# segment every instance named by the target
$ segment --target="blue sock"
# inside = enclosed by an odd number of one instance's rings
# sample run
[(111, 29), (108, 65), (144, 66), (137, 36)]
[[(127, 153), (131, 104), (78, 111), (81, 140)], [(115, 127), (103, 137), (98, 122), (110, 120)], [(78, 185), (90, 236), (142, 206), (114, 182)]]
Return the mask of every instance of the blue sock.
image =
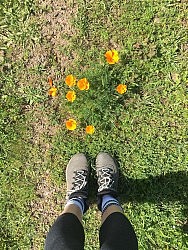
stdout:
[(116, 205), (120, 207), (121, 209), (121, 207), (117, 199), (116, 200), (113, 196), (109, 195), (103, 195), (102, 199), (102, 203), (101, 208), (102, 213), (104, 213), (104, 212), (108, 207), (112, 205)]
[(85, 205), (84, 201), (82, 197), (74, 197), (76, 198), (72, 198), (68, 200), (65, 206), (66, 207), (68, 205), (73, 204), (79, 207), (82, 213), (83, 216), (83, 214), (85, 209)]

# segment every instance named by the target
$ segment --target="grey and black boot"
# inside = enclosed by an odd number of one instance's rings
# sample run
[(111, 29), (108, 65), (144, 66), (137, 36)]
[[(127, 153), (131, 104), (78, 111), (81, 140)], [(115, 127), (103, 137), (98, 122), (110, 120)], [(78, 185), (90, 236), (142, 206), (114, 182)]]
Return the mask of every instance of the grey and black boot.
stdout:
[(87, 211), (88, 207), (87, 199), (88, 197), (88, 183), (89, 173), (88, 164), (86, 156), (82, 153), (77, 153), (71, 158), (67, 166), (66, 171), (67, 194), (66, 198), (68, 200), (72, 198), (75, 198), (82, 197), (85, 203), (85, 211), (83, 212)]
[(107, 153), (102, 152), (100, 153), (99, 153), (96, 159), (96, 168), (98, 187), (98, 191), (97, 195), (98, 199), (98, 207), (101, 211), (101, 208), (102, 196), (107, 194), (113, 196), (115, 199), (117, 196), (118, 178), (119, 176), (118, 165), (115, 159), (112, 157)]

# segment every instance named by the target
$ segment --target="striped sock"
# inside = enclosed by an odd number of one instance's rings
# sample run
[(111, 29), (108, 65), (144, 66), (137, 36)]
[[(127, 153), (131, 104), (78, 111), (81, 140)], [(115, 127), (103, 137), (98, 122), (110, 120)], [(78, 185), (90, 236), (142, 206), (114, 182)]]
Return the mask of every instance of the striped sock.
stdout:
[(77, 198), (72, 198), (68, 200), (65, 206), (66, 207), (68, 205), (73, 204), (79, 207), (82, 213), (82, 215), (83, 215), (85, 208), (85, 203), (82, 197), (75, 197)]
[(109, 195), (103, 195), (102, 199), (102, 203), (101, 208), (102, 213), (104, 213), (104, 212), (108, 207), (112, 205), (116, 205), (120, 207), (121, 207), (117, 199), (116, 200), (113, 196)]

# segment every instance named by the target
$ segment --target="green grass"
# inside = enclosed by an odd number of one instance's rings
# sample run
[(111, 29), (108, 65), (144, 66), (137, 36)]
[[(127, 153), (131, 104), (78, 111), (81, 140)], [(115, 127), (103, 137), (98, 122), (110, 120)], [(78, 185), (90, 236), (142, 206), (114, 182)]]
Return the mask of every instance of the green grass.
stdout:
[[(187, 167), (188, 163), (187, 152), (187, 83), (188, 79), (187, 62), (187, 34), (186, 27), (187, 1), (120, 1), (115, 0), (105, 1), (77, 1), (78, 13), (71, 21), (76, 31), (72, 37), (61, 34), (68, 42), (62, 50), (67, 56), (77, 53), (74, 61), (66, 67), (63, 76), (60, 69), (60, 60), (51, 49), (46, 62), (40, 61), (36, 66), (28, 66), (31, 58), (30, 53), (37, 44), (49, 47), (50, 43), (41, 32), (42, 23), (37, 22), (38, 13), (53, 11), (49, 8), (45, 9), (39, 8), (38, 2), (18, 1), (3, 1), (0, 9), (1, 35), (0, 56), (1, 69), (0, 124), (0, 147), (1, 191), (0, 195), (1, 231), (0, 249), (43, 249), (45, 235), (56, 217), (62, 211), (65, 195), (65, 168), (70, 157), (78, 151), (86, 153), (91, 164), (91, 183), (90, 198), (91, 208), (84, 217), (84, 224), (86, 235), (85, 249), (98, 249), (99, 244), (96, 236), (100, 225), (100, 215), (95, 204), (96, 182), (94, 168), (96, 154), (101, 151), (106, 151), (117, 157), (121, 170), (119, 190), (121, 203), (127, 216), (134, 226), (139, 242), (139, 249), (157, 249), (182, 250), (187, 249)], [(71, 72), (78, 78), (87, 77), (90, 83), (89, 92), (77, 92), (77, 99), (70, 105), (64, 97), (68, 89), (64, 83), (64, 77)], [(119, 63), (110, 67), (105, 63), (104, 54), (109, 49), (117, 49), (121, 59)], [(48, 86), (47, 77), (53, 73), (54, 82), (59, 92), (57, 98), (52, 99), (47, 96)], [(66, 119), (73, 116), (78, 122), (77, 130), (71, 132), (66, 130), (64, 123)], [(121, 96), (114, 91), (118, 83), (125, 83), (128, 87), (126, 94)], [(85, 135), (84, 129), (87, 124), (93, 124), (96, 129), (92, 136)], [(68, 6), (73, 7), (73, 3), (68, 1)]]

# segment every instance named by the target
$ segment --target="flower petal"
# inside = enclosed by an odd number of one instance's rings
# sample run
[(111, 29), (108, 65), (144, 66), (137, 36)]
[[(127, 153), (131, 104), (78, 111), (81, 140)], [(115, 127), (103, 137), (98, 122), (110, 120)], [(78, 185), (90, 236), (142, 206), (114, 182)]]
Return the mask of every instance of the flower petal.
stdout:
[(127, 85), (123, 84), (120, 84), (116, 87), (116, 91), (120, 94), (124, 94), (127, 90)]
[(76, 99), (76, 95), (75, 91), (68, 91), (66, 95), (67, 100), (71, 102), (72, 102)]
[(118, 62), (119, 60), (118, 52), (115, 50), (110, 50), (106, 52), (105, 55), (106, 59), (109, 64), (114, 64)]
[(77, 124), (75, 120), (74, 119), (70, 119), (65, 122), (66, 126), (67, 129), (73, 131), (71, 130), (75, 130), (77, 126)]
[(69, 87), (74, 87), (72, 86), (76, 85), (76, 78), (71, 74), (67, 76), (66, 75), (65, 82)]
[(93, 125), (90, 125), (86, 126), (86, 133), (89, 134), (93, 134), (95, 130), (95, 127)]
[(53, 97), (57, 96), (57, 88), (55, 87), (51, 87), (48, 92), (49, 95)]

